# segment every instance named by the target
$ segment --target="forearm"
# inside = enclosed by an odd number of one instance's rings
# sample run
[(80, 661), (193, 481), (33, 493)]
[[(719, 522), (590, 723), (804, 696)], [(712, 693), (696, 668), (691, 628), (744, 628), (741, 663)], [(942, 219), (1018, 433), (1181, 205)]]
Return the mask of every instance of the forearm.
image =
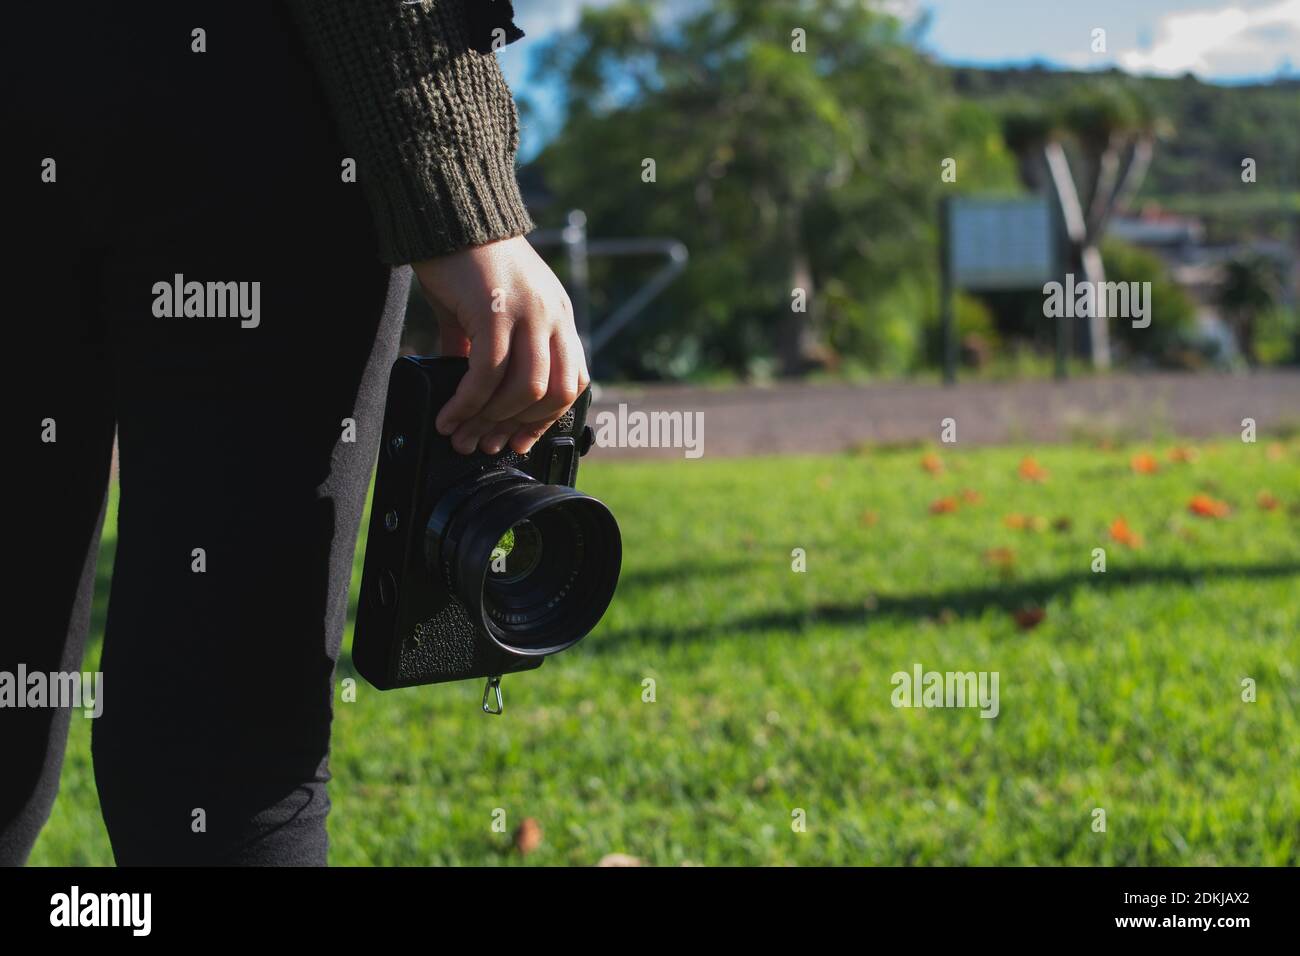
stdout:
[(357, 161), (359, 178), (374, 215), (382, 260), (392, 263), (413, 262), (530, 231), (533, 226), (520, 196), (513, 164), (519, 136), (515, 105), (493, 54), (475, 52), (462, 0), (426, 0), (421, 4), (404, 4), (394, 0), (288, 0), (335, 113), (346, 146)]

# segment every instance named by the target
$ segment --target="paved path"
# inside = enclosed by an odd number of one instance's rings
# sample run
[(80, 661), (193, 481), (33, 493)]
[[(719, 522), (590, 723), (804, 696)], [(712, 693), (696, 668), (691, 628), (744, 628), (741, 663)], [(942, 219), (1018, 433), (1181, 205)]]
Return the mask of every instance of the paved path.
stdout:
[[(629, 411), (703, 412), (705, 456), (836, 452), (864, 442), (938, 441), (943, 418), (956, 419), (959, 445), (1058, 442), (1080, 437), (1144, 438), (1174, 435), (1194, 437), (1240, 434), (1242, 418), (1254, 418), (1260, 431), (1300, 425), (1300, 372), (1268, 372), (1244, 375), (1162, 373), (1088, 378), (1064, 382), (960, 383), (953, 388), (925, 384), (839, 385), (780, 384), (771, 386), (710, 389), (683, 386), (603, 387), (592, 412), (616, 412), (622, 402)], [(600, 458), (680, 458), (681, 449), (601, 448)]]

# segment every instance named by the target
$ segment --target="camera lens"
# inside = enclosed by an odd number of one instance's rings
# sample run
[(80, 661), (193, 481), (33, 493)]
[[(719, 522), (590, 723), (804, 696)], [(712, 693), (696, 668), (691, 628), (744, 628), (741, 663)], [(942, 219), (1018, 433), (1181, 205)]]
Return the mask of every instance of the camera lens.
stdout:
[(605, 504), (568, 486), (542, 483), (515, 469), (505, 468), (479, 475), (443, 496), (429, 523), (425, 551), (430, 568), (440, 574), (491, 639), (509, 652), (529, 656), (548, 655), (573, 645), (593, 629), (612, 600), (621, 564), (621, 541), (617, 524)]
[(505, 533), (493, 550), (488, 583), (488, 587), (518, 583), (534, 571), (541, 558), (542, 548), (541, 533), (531, 521), (524, 519)]

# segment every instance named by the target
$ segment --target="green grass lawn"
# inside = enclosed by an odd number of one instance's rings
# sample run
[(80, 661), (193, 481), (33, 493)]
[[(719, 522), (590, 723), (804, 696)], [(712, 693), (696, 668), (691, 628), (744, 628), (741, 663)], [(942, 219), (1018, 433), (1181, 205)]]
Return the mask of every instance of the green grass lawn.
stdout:
[[(1035, 483), (1017, 475), (1025, 449), (941, 451), (942, 474), (926, 473), (920, 449), (873, 450), (837, 457), (608, 463), (595, 454), (583, 468), (582, 487), (609, 502), (623, 526), (625, 560), (618, 597), (596, 633), (535, 672), (505, 678), (506, 716), (480, 714), (478, 681), (379, 693), (359, 678), (355, 703), (338, 702), (333, 755), (332, 861), (336, 864), (589, 864), (614, 851), (655, 864), (1292, 864), (1300, 855), (1300, 441), (1198, 444), (1193, 462), (1171, 462), (1169, 445), (1105, 450), (1079, 445), (1034, 451), (1048, 477)], [(32, 861), (43, 864), (111, 863), (89, 766), (90, 721), (75, 718), (61, 796)], [(1000, 715), (983, 720), (974, 709), (895, 709), (890, 676), (917, 663), (927, 670), (999, 672)], [(512, 833), (524, 817), (541, 824), (542, 844), (526, 857), (514, 850)], [(1199, 492), (1231, 506), (1226, 517), (1197, 517), (1187, 504)], [(100, 630), (114, 534), (108, 529), (94, 626)], [(1112, 541), (1108, 530), (1119, 515), (1142, 540), (1138, 549)], [(1129, 462), (1141, 450), (1159, 459), (1158, 474), (1136, 474)], [(1039, 626), (1023, 630), (1014, 615), (1029, 608), (1046, 611)], [(794, 548), (807, 551), (807, 573), (790, 570)], [(1107, 572), (1090, 570), (1097, 547), (1107, 549)], [(931, 503), (947, 496), (957, 510), (933, 515)], [(1257, 683), (1257, 701), (1243, 702), (1241, 681)], [(1093, 832), (1094, 808), (1106, 812), (1106, 833)], [(506, 812), (507, 833), (491, 828), (498, 807)], [(804, 833), (791, 828), (796, 808), (807, 816)], [(646, 679), (655, 681), (655, 702), (642, 701)], [(339, 675), (356, 677), (346, 657)]]

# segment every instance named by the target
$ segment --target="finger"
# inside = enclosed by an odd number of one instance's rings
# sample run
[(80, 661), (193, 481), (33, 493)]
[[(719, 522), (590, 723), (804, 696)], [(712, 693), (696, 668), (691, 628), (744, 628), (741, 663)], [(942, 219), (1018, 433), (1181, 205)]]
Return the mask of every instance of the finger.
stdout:
[(492, 432), (504, 428), (504, 423), (489, 421), (481, 416), (475, 416), (460, 424), (450, 438), (451, 443), (454, 449), (461, 454), (471, 454), (479, 445), (482, 438)]
[(560, 334), (551, 338), (551, 375), (547, 393), (543, 399), (517, 416), (517, 426), (537, 426), (522, 430), (518, 427), (512, 431), (510, 446), (519, 453), (526, 454), (538, 437), (560, 418), (576, 399), (579, 370), (573, 363), (572, 351)]
[(547, 394), (543, 399), (516, 417), (522, 422), (555, 421), (572, 405), (580, 393), (579, 383), (582, 370), (580, 361), (575, 361), (575, 344), (581, 352), (575, 336), (572, 341), (557, 333), (551, 340), (551, 371)]
[(582, 346), (581, 340), (577, 339), (575, 334), (575, 340), (577, 347), (578, 367), (577, 391), (579, 395), (585, 392), (591, 383), (590, 373), (586, 362), (585, 351)]
[(540, 436), (570, 408), (587, 384), (587, 376), (581, 341), (574, 335), (556, 334), (551, 341), (551, 353), (552, 359), (550, 384), (546, 398), (520, 415), (520, 425), (510, 437), (509, 446), (519, 454), (527, 454)]
[(504, 380), (482, 409), (481, 416), (493, 422), (503, 422), (518, 417), (519, 413), (533, 406), (547, 394), (550, 376), (550, 357), (549, 336), (543, 337), (522, 321), (515, 328), (511, 343), (509, 365)]
[(511, 421), (497, 426), (491, 429), (480, 439), (478, 446), (485, 454), (496, 455), (504, 448), (516, 430), (520, 427), (520, 423)]
[(535, 444), (554, 421), (522, 423), (509, 439), (509, 445), (512, 450), (521, 455), (529, 453)]
[(436, 420), (437, 430), (444, 435), (452, 435), (462, 423), (481, 412), (496, 390), (505, 374), (510, 354), (510, 326), (497, 321), (489, 321), (470, 341), (468, 370), (460, 382), (455, 393), (441, 409)]

